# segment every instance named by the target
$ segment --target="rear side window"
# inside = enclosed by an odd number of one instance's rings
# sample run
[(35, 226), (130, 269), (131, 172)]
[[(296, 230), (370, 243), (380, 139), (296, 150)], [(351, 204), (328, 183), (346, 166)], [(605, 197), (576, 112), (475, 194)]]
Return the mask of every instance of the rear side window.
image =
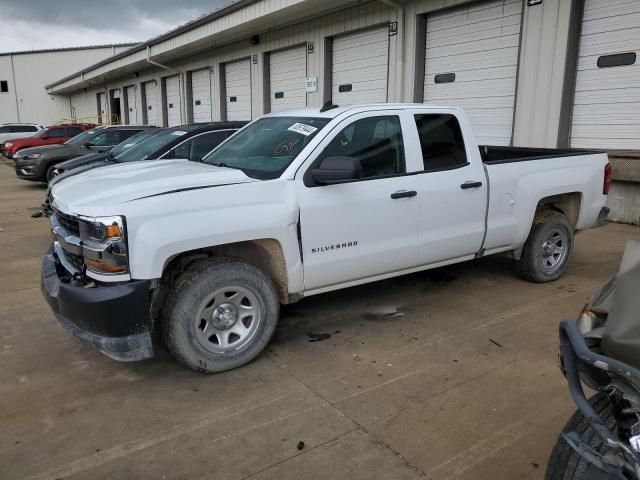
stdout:
[(210, 152), (229, 136), (229, 132), (223, 131), (215, 131), (198, 135), (188, 140), (174, 148), (165, 156), (163, 158), (169, 159), (176, 158), (185, 158), (194, 161), (201, 161), (204, 156)]
[(406, 173), (403, 139), (399, 118), (395, 116), (377, 116), (358, 120), (345, 128), (330, 142), (318, 158), (317, 162), (329, 157), (350, 157), (359, 159), (362, 166), (362, 178), (372, 178)]
[(454, 115), (448, 114), (423, 114), (414, 116), (419, 136), (425, 170), (437, 170), (454, 168), (468, 164), (463, 137), (458, 121)]
[(21, 132), (19, 133), (26, 132), (34, 132), (38, 130), (35, 126), (23, 125), (16, 125), (11, 127), (11, 131), (16, 133)]
[(127, 139), (140, 132), (140, 130), (135, 130), (129, 129), (131, 130), (122, 130), (117, 132), (117, 140), (115, 144), (114, 142), (114, 145), (119, 143)]
[(9, 133), (13, 131), (12, 127), (8, 126), (0, 126), (0, 133)]
[(63, 138), (67, 136), (64, 128), (56, 128), (49, 130), (47, 133), (48, 138)]
[(79, 127), (68, 127), (67, 130), (67, 136), (69, 137), (73, 137), (83, 132), (83, 129)]

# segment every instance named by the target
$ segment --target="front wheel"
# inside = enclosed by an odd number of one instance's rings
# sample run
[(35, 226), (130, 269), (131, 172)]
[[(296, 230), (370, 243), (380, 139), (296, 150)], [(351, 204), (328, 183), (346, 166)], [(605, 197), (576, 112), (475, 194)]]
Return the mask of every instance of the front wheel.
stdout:
[(57, 167), (57, 165), (52, 165), (47, 168), (45, 176), (47, 184), (48, 183), (50, 183), (59, 173)]
[(199, 262), (180, 276), (167, 299), (161, 321), (163, 334), (167, 347), (178, 361), (195, 370), (208, 373), (220, 372), (238, 367), (251, 361), (261, 353), (271, 339), (277, 324), (279, 313), (279, 299), (274, 285), (269, 277), (255, 267), (240, 260), (230, 259), (215, 259)]
[[(551, 453), (545, 475), (545, 480), (608, 480), (610, 476), (580, 456), (566, 441), (561, 434)], [(577, 410), (564, 427), (563, 432), (576, 432), (582, 441), (586, 443), (596, 452), (603, 453), (606, 447), (603, 441), (591, 426), (589, 421)], [(598, 414), (611, 430), (615, 430), (615, 421), (613, 405), (605, 393), (599, 392), (591, 398), (590, 402)]]
[(524, 246), (522, 254), (518, 264), (518, 271), (521, 277), (534, 282), (541, 283), (556, 280), (564, 273), (573, 248), (574, 234), (572, 226), (564, 214), (549, 210), (536, 215), (533, 225)]

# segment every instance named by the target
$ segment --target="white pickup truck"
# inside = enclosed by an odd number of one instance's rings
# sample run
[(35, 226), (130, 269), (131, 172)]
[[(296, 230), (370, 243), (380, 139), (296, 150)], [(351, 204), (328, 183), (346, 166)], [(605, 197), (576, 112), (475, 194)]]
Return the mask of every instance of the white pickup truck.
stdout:
[(276, 328), (280, 305), (297, 301), (307, 296), (498, 253), (506, 254), (517, 260), (519, 274), (535, 283), (554, 280), (563, 273), (572, 250), (574, 233), (603, 223), (608, 211), (605, 206), (611, 170), (604, 152), (479, 146), (462, 109), (408, 104), (383, 104), (341, 108), (330, 106), (267, 115), (246, 126), (198, 163), (179, 160), (133, 163), (92, 170), (55, 183), (49, 196), (54, 246), (43, 259), (42, 290), (57, 318), (72, 334), (96, 345), (104, 354), (123, 362), (153, 357), (152, 332), (161, 332), (167, 346), (178, 360), (197, 371), (218, 372), (246, 364), (264, 350)]

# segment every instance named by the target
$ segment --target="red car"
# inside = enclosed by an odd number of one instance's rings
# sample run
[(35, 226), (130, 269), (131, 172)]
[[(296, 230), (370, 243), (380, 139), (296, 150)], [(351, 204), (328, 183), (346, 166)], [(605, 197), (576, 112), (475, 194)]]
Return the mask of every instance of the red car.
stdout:
[(85, 131), (95, 127), (95, 124), (61, 124), (47, 127), (34, 136), (30, 137), (12, 139), (7, 141), (2, 144), (1, 151), (4, 156), (11, 159), (17, 151), (26, 148), (47, 145), (60, 144), (64, 143), (71, 138)]

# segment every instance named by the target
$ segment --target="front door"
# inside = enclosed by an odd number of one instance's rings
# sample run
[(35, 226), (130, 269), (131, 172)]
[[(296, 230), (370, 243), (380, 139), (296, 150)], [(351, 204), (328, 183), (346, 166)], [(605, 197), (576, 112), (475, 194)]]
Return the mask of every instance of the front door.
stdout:
[[(338, 133), (327, 138), (318, 148), (319, 153), (296, 180), (300, 204), (301, 226), (305, 290), (312, 290), (411, 268), (417, 264), (417, 247), (420, 211), (417, 195), (418, 183), (416, 176), (406, 174), (415, 171), (414, 158), (407, 158), (402, 131), (411, 126), (403, 112), (386, 111), (374, 116), (370, 113), (350, 117), (334, 130)], [(327, 157), (355, 157), (362, 163), (362, 179), (331, 185), (316, 185), (309, 172)]]

